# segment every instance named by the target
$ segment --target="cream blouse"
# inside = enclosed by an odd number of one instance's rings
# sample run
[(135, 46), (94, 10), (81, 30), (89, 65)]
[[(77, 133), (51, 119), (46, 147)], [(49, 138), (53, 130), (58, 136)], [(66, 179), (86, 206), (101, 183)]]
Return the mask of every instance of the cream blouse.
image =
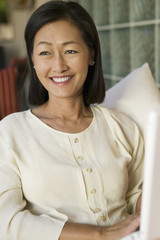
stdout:
[(92, 106), (93, 116), (92, 122), (88, 128), (79, 133), (67, 133), (52, 129), (32, 114), (30, 110), (9, 115), (0, 122), (0, 240), (57, 240), (66, 221), (80, 223), (84, 223), (103, 226), (109, 226), (124, 218), (129, 214), (135, 212), (136, 202), (141, 192), (142, 176), (142, 165), (144, 154), (144, 148), (142, 138), (136, 124), (123, 114), (113, 111), (101, 106)]

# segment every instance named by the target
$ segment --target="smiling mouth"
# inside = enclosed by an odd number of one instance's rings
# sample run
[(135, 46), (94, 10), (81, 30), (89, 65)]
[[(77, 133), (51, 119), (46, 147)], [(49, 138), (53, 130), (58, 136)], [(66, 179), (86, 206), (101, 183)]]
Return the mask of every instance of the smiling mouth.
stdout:
[(50, 79), (57, 83), (62, 83), (67, 81), (71, 79), (73, 76), (70, 76), (66, 77), (51, 77)]

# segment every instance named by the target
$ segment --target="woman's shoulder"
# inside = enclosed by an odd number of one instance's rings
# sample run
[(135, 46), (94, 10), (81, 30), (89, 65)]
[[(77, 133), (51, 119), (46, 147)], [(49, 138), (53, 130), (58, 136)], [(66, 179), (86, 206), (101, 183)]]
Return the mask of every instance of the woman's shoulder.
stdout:
[(0, 127), (7, 127), (11, 126), (14, 127), (12, 126), (16, 127), (19, 123), (19, 122), (23, 123), (22, 122), (26, 121), (27, 117), (30, 113), (30, 110), (26, 110), (24, 111), (12, 113), (3, 118), (0, 122)]
[(114, 110), (107, 108), (103, 106), (97, 105), (98, 106), (94, 106), (94, 110), (97, 114), (98, 115), (99, 113), (99, 117), (104, 119), (109, 127), (112, 133), (116, 138), (121, 139), (127, 139), (127, 140), (134, 149), (134, 145), (135, 145), (142, 140), (143, 143), (143, 136), (141, 130), (137, 124), (127, 115), (119, 111)]
[(95, 114), (101, 118), (101, 117), (105, 118), (105, 119), (112, 128), (122, 128), (128, 132), (135, 131), (135, 130), (141, 132), (141, 131), (137, 123), (129, 116), (122, 112), (112, 109), (110, 109), (104, 106), (100, 105), (94, 105), (93, 107)]
[(123, 121), (121, 122), (126, 121), (135, 124), (134, 120), (132, 120), (129, 116), (122, 112), (118, 111), (117, 110), (108, 108), (102, 105), (95, 105), (93, 106), (92, 107), (97, 114), (98, 114), (99, 111), (99, 115), (100, 114), (107, 118), (109, 118), (109, 117), (119, 121)]

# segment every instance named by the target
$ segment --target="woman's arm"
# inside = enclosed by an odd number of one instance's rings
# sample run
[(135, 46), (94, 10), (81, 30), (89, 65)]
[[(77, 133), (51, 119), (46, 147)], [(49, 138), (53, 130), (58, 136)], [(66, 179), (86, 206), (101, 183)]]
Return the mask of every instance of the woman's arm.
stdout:
[(117, 240), (124, 237), (133, 232), (136, 231), (139, 226), (140, 221), (138, 213), (130, 216), (124, 220), (110, 227), (104, 227), (89, 225), (85, 224), (67, 223), (64, 227), (61, 233), (59, 240)]

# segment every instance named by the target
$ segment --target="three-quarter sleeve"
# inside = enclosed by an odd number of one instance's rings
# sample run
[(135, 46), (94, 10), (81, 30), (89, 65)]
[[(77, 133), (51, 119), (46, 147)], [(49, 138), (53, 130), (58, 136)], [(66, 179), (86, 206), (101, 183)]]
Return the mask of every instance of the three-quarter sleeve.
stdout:
[(135, 213), (136, 211), (137, 200), (142, 192), (143, 173), (144, 155), (144, 142), (142, 137), (137, 127), (135, 127), (135, 130), (131, 137), (133, 144), (132, 160), (128, 167), (128, 176), (129, 180), (128, 189), (126, 196), (126, 198), (128, 205), (128, 212), (131, 213)]
[(119, 140), (124, 149), (126, 149), (128, 153), (130, 156), (130, 160), (129, 160), (127, 165), (128, 179), (128, 188), (126, 194), (126, 198), (128, 209), (128, 213), (133, 214), (134, 212), (135, 214), (137, 201), (139, 197), (142, 192), (143, 172), (144, 156), (144, 150), (145, 152), (144, 144), (144, 140), (139, 128), (137, 124), (131, 119), (127, 116), (121, 113), (116, 113), (116, 120), (120, 130), (117, 130), (116, 134), (119, 139)]
[(15, 153), (12, 148), (11, 144), (10, 139), (5, 136), (5, 131), (1, 125), (0, 128), (0, 240), (45, 240), (58, 240), (61, 232), (64, 225), (67, 220), (67, 216), (59, 212), (54, 209), (50, 211), (40, 214), (34, 214), (25, 207), (27, 203), (24, 197), (21, 180), (21, 174), (15, 160)]
[[(107, 110), (102, 107), (105, 117), (106, 121), (109, 123), (110, 129), (112, 133), (117, 144), (114, 150), (116, 152), (118, 148), (121, 156), (126, 156), (126, 161), (121, 169), (122, 174), (124, 174), (123, 179), (124, 177), (126, 184), (127, 182), (125, 197), (127, 205), (127, 213), (131, 214), (135, 213), (137, 201), (142, 191), (143, 174), (144, 154), (145, 149), (144, 146), (144, 140), (142, 135), (138, 126), (134, 121), (124, 114), (116, 111)], [(124, 170), (127, 169), (126, 173)], [(110, 114), (107, 113), (110, 112)]]

